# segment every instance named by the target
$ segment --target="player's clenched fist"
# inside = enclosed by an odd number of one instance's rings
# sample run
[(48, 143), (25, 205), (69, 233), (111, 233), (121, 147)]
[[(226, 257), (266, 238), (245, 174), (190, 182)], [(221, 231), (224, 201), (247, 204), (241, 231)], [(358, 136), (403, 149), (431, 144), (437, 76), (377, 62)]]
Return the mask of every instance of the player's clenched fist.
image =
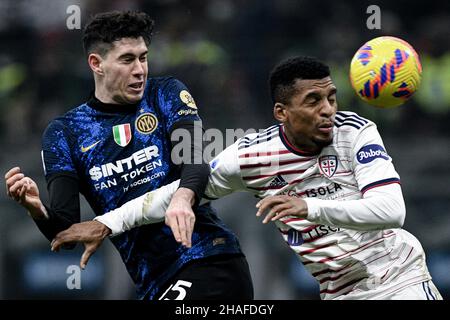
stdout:
[(6, 192), (8, 196), (20, 204), (27, 209), (31, 217), (35, 219), (47, 219), (47, 214), (46, 210), (41, 201), (39, 197), (39, 190), (36, 183), (30, 178), (24, 175), (21, 171), (19, 167), (14, 167), (5, 174)]

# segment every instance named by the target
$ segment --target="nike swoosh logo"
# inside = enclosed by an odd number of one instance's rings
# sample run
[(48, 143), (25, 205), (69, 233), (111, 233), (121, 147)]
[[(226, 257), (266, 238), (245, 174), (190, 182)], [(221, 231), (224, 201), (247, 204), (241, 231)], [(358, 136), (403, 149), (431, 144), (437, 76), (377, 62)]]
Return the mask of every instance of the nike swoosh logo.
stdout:
[(84, 153), (96, 146), (97, 144), (101, 142), (101, 140), (98, 141), (91, 145), (87, 147), (85, 147), (81, 146), (81, 152)]

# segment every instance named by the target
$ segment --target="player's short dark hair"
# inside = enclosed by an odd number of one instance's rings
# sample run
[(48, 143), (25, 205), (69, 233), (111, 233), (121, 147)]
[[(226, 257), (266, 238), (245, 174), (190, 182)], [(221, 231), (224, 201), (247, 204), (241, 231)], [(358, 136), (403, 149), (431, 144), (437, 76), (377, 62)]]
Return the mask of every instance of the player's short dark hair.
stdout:
[(135, 11), (112, 11), (95, 15), (91, 21), (85, 26), (83, 34), (83, 46), (84, 50), (87, 55), (94, 52), (104, 56), (111, 48), (113, 42), (124, 38), (138, 38), (142, 36), (147, 46), (150, 44), (154, 24), (154, 20), (149, 17), (146, 13)]
[(274, 67), (270, 74), (269, 80), (270, 92), (273, 103), (279, 102), (287, 104), (295, 92), (294, 87), (295, 81), (298, 79), (321, 79), (330, 76), (330, 70), (328, 66), (314, 57), (302, 56), (291, 58), (283, 61)]

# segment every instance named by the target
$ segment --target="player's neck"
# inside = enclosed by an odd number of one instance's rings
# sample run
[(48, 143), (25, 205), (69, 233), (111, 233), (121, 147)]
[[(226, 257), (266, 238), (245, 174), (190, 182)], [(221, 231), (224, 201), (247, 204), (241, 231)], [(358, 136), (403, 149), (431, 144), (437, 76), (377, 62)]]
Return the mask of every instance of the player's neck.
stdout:
[(98, 98), (96, 92), (91, 92), (90, 98), (87, 102), (88, 105), (92, 108), (96, 110), (101, 112), (114, 113), (132, 113), (136, 111), (136, 109), (140, 103), (132, 104), (124, 104), (110, 103), (106, 103)]
[(292, 148), (298, 153), (314, 155), (320, 153), (322, 147), (317, 145), (313, 141), (309, 141), (305, 139), (301, 139), (301, 137), (297, 138), (292, 134), (283, 126), (282, 129), (284, 136), (284, 138), (288, 144)]
[(105, 90), (102, 87), (96, 86), (95, 91), (95, 98), (96, 98), (102, 103), (106, 104), (110, 104), (114, 105), (114, 104), (118, 105), (119, 103), (115, 101), (114, 100), (110, 94)]

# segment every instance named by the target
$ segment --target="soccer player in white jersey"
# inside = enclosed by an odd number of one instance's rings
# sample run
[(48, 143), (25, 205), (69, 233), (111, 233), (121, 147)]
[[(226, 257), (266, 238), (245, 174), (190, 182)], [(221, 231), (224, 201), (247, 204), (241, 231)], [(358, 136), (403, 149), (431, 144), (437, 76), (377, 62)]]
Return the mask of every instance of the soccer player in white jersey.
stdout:
[[(263, 223), (274, 222), (282, 236), (319, 284), (321, 299), (442, 299), (427, 269), (424, 250), (416, 238), (401, 228), (405, 218), (405, 207), (400, 184), (400, 180), (374, 123), (351, 112), (337, 112), (336, 89), (327, 66), (313, 57), (296, 57), (280, 63), (270, 74), (270, 86), (274, 107), (274, 117), (280, 123), (261, 132), (245, 136), (219, 154), (211, 163), (211, 174), (204, 198), (212, 200), (237, 191), (247, 191), (262, 199), (257, 205), (257, 216), (265, 215)], [(92, 229), (108, 227), (112, 236), (139, 225), (162, 221), (171, 197), (178, 187), (178, 181), (131, 201), (120, 208), (98, 217), (93, 221), (75, 225), (56, 236), (52, 249), (57, 249), (64, 243), (74, 241), (85, 242), (86, 251), (82, 258), (84, 265), (101, 242)], [(190, 225), (182, 221), (188, 217), (166, 217), (166, 223), (177, 233), (189, 238), (193, 231), (183, 227)]]

